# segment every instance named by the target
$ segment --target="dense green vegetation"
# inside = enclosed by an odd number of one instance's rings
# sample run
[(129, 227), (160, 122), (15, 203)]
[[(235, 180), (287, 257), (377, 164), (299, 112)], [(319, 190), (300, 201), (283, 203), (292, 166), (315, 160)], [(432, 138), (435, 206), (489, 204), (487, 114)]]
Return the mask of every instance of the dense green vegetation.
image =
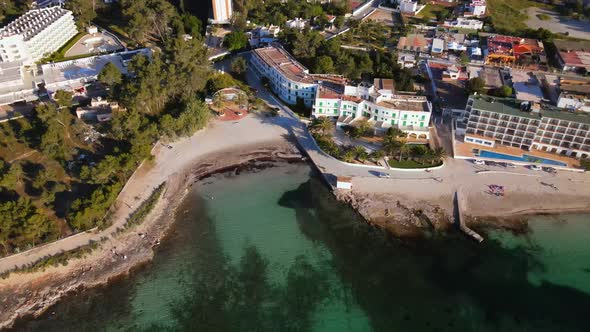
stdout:
[[(197, 18), (179, 14), (166, 0), (122, 1), (112, 7), (120, 10), (119, 16), (128, 18), (123, 27), (128, 34), (137, 38), (138, 43), (148, 40), (159, 47), (151, 57), (137, 56), (127, 66), (132, 75), (124, 77), (114, 65), (105, 65), (98, 79), (108, 89), (109, 99), (117, 101), (126, 110), (113, 113), (113, 121), (105, 124), (90, 125), (73, 116), (72, 93), (58, 90), (51, 100), (44, 100), (36, 105), (33, 113), (23, 118), (0, 124), (0, 236), (0, 255), (5, 255), (79, 231), (106, 226), (110, 223), (108, 212), (124, 184), (142, 161), (149, 159), (152, 146), (158, 139), (171, 140), (192, 134), (206, 125), (210, 118), (210, 109), (201, 101), (209, 89), (222, 84), (234, 84), (234, 79), (223, 81), (212, 75), (201, 36), (197, 34), (192, 40), (185, 40), (181, 35), (201, 28)], [(80, 17), (92, 16), (84, 11), (95, 10), (91, 7), (81, 7), (76, 15)], [(148, 21), (144, 15), (152, 15)]]
[(142, 202), (140, 206), (134, 211), (128, 219), (126, 225), (125, 223), (125, 228), (129, 228), (141, 224), (147, 216), (153, 209), (164, 191), (165, 187), (165, 182), (156, 187), (152, 192), (149, 198)]
[(0, 0), (0, 25), (4, 25), (15, 18), (19, 16), (28, 10), (28, 6), (31, 1), (29, 0)]
[[(370, 154), (361, 146), (340, 146), (335, 143), (332, 136), (334, 126), (331, 120), (325, 116), (312, 120), (308, 127), (319, 147), (325, 152), (335, 158), (350, 163), (356, 161), (363, 163), (368, 160), (376, 162), (385, 156), (395, 158), (390, 160), (390, 166), (400, 168), (425, 168), (441, 165), (443, 157), (446, 157), (446, 152), (441, 148), (432, 149), (425, 145), (417, 144), (408, 144), (406, 137), (406, 133), (396, 127), (389, 128), (384, 137), (382, 143), (381, 150), (374, 151)], [(356, 121), (354, 125), (342, 129), (352, 138), (357, 138), (363, 136), (374, 136), (373, 130), (368, 122), (362, 121)]]
[(272, 24), (276, 25), (283, 26), (287, 20), (297, 17), (305, 19), (313, 19), (315, 25), (324, 26), (328, 25), (328, 20), (327, 15), (342, 16), (350, 11), (349, 5), (347, 0), (334, 0), (323, 5), (313, 1), (290, 1), (286, 2), (281, 0), (234, 0), (234, 26), (242, 30), (246, 25), (246, 21), (249, 20), (255, 24), (268, 25)]
[(282, 34), (281, 38), (287, 50), (291, 52), (298, 60), (308, 67), (314, 69), (314, 73), (323, 74), (328, 73), (339, 74), (354, 80), (371, 80), (375, 78), (393, 78), (396, 82), (396, 91), (413, 91), (414, 78), (410, 70), (401, 68), (397, 63), (396, 54), (380, 50), (375, 50), (368, 52), (343, 49), (341, 40), (337, 38), (326, 40), (315, 30), (308, 30), (300, 31), (292, 29), (285, 29)]
[(0, 278), (5, 279), (12, 273), (19, 272), (31, 273), (32, 272), (43, 271), (50, 267), (56, 267), (60, 265), (64, 266), (68, 265), (70, 259), (83, 258), (90, 254), (94, 249), (98, 248), (100, 244), (96, 242), (92, 242), (73, 250), (62, 252), (53, 256), (49, 256), (42, 258), (30, 265), (17, 268), (13, 270), (5, 272), (0, 275)]

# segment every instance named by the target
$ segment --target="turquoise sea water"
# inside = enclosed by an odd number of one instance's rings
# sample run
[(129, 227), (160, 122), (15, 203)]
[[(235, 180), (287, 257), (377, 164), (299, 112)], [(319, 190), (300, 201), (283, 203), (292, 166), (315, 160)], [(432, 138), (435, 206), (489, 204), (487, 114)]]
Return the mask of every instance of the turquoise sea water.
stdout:
[(247, 172), (238, 176), (219, 175), (197, 186), (182, 204), (173, 232), (162, 244), (153, 261), (130, 277), (115, 282), (104, 288), (85, 291), (67, 298), (39, 319), (20, 323), (16, 330), (46, 331), (438, 331), (590, 331), (585, 319), (590, 307), (590, 218), (586, 216), (537, 217), (530, 221), (531, 231), (527, 236), (517, 236), (506, 232), (490, 231), (483, 245), (477, 244), (456, 233), (425, 240), (401, 241), (367, 225), (350, 209), (336, 202), (328, 191), (306, 165), (286, 165), (255, 172)]

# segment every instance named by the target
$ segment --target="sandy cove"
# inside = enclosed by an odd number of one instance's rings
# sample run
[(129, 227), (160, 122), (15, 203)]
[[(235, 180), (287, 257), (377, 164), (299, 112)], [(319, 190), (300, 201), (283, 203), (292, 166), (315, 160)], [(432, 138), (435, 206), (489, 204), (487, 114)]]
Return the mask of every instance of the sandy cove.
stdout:
[[(154, 254), (154, 247), (165, 234), (172, 224), (177, 206), (181, 203), (190, 186), (208, 175), (262, 162), (301, 160), (301, 156), (295, 145), (288, 141), (281, 128), (271, 126), (255, 117), (248, 117), (240, 127), (226, 122), (215, 122), (206, 130), (198, 133), (192, 137), (171, 144), (173, 149), (157, 147), (155, 151), (155, 162), (142, 165), (136, 175), (151, 179), (156, 187), (160, 179), (151, 173), (157, 172), (162, 175), (160, 163), (170, 165), (171, 154), (177, 162), (172, 164), (169, 176), (163, 179), (167, 182), (164, 192), (151, 212), (140, 225), (110, 237), (89, 255), (81, 259), (71, 259), (67, 266), (51, 267), (39, 272), (29, 273), (11, 273), (7, 279), (0, 279), (0, 329), (9, 327), (20, 317), (39, 315), (69, 292), (105, 284), (112, 278), (127, 274), (134, 269), (150, 261)], [(146, 184), (136, 180), (130, 184), (141, 190)], [(198, 141), (204, 146), (195, 147)], [(142, 238), (139, 233), (148, 235)]]

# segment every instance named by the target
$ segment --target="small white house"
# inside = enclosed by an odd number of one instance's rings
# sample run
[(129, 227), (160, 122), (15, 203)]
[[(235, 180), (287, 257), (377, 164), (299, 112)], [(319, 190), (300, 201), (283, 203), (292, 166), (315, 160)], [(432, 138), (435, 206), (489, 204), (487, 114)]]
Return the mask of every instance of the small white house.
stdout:
[(477, 30), (481, 30), (483, 28), (484, 22), (476, 19), (471, 19), (463, 17), (458, 17), (456, 20), (452, 21), (445, 21), (444, 24), (445, 27), (463, 29)]
[(95, 26), (91, 25), (86, 28), (88, 34), (97, 34), (98, 32), (98, 28)]
[(416, 13), (418, 9), (418, 5), (416, 1), (408, 0), (400, 0), (399, 4), (399, 8), (402, 13), (407, 13), (414, 14)]
[(351, 190), (352, 188), (352, 179), (351, 177), (339, 176), (337, 178), (336, 188), (339, 189)]
[(309, 24), (309, 21), (304, 19), (298, 18), (294, 18), (296, 19), (288, 20), (286, 23), (286, 27), (288, 28), (302, 30)]
[(415, 55), (411, 54), (409, 54), (399, 53), (397, 63), (403, 68), (412, 68), (414, 67), (416, 63), (416, 59)]

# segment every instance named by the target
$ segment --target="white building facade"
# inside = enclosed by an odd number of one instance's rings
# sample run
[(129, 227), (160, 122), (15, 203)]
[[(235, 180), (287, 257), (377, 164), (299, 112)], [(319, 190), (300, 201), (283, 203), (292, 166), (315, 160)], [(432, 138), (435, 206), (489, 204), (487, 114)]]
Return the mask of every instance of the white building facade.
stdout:
[(251, 58), (251, 62), (256, 70), (262, 75), (267, 78), (272, 89), (282, 100), (289, 104), (297, 104), (299, 100), (307, 106), (312, 106), (319, 80), (323, 76), (309, 74), (309, 70), (302, 65), (293, 58), (283, 49), (279, 47), (271, 46), (269, 47), (255, 49)]
[[(381, 88), (376, 85), (366, 86), (362, 84), (358, 86), (345, 86), (343, 94), (337, 95), (326, 91), (320, 86), (314, 104), (312, 114), (315, 117), (327, 116), (337, 118), (337, 126), (351, 125), (355, 120), (366, 119), (371, 123), (376, 131), (384, 132), (391, 127), (396, 127), (407, 133), (410, 138), (421, 139), (429, 139), (429, 125), (432, 112), (432, 104), (423, 96), (395, 94), (390, 88)], [(384, 80), (377, 79), (376, 82)]]
[(213, 16), (212, 23), (217, 24), (226, 24), (230, 23), (230, 21), (233, 15), (233, 9), (232, 0), (212, 0)]
[(456, 20), (452, 21), (445, 21), (444, 24), (445, 27), (464, 29), (476, 30), (480, 30), (483, 28), (484, 22), (476, 19), (471, 19), (463, 17), (458, 17)]
[(402, 13), (408, 13), (415, 14), (418, 8), (418, 5), (416, 1), (406, 0), (403, 0), (399, 1), (399, 8)]
[(468, 6), (468, 12), (465, 13), (465, 16), (484, 16), (486, 12), (486, 1), (484, 0), (472, 0), (470, 4)]
[(31, 10), (7, 25), (0, 30), (0, 62), (22, 61), (25, 65), (29, 65), (56, 51), (77, 34), (77, 29), (74, 22), (72, 12), (59, 7), (51, 7)]

